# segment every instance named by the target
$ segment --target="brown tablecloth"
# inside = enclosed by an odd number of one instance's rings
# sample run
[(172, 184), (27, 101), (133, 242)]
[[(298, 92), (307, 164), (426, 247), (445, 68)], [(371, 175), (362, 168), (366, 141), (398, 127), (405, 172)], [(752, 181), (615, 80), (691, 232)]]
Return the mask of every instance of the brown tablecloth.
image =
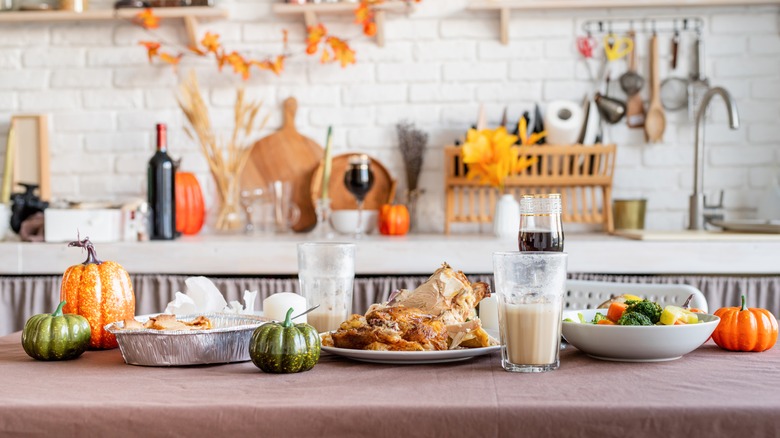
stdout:
[(500, 353), (449, 364), (417, 365), (376, 365), (324, 355), (313, 371), (278, 376), (260, 372), (251, 362), (214, 366), (151, 368), (125, 365), (119, 350), (88, 352), (78, 359), (65, 362), (41, 362), (30, 359), (21, 349), (19, 332), (0, 338), (0, 437), (30, 436), (85, 437), (157, 436), (348, 437), (420, 436), (431, 437), (671, 437), (763, 437), (780, 435), (780, 350), (776, 348), (763, 353), (728, 353), (710, 343), (678, 360), (660, 363), (622, 363), (593, 360), (572, 347), (562, 351), (559, 371), (532, 375), (507, 373), (500, 368)]

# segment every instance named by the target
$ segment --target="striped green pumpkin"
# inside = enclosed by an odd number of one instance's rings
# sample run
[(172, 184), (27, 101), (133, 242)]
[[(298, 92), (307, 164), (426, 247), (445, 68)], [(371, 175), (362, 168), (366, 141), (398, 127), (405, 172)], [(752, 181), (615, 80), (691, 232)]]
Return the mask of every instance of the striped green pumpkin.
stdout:
[(41, 314), (33, 316), (27, 321), (22, 333), (22, 345), (26, 353), (34, 359), (52, 361), (74, 359), (81, 355), (89, 346), (91, 335), (90, 325), (86, 318), (75, 314), (63, 314), (62, 309), (66, 302), (62, 301), (53, 314)]
[(250, 343), (250, 356), (254, 364), (264, 372), (273, 373), (294, 373), (306, 371), (312, 369), (319, 359), (321, 349), (319, 336), (315, 328), (307, 324), (292, 324), (291, 319), (293, 308), (289, 308), (284, 323), (267, 323), (257, 328), (253, 333)]

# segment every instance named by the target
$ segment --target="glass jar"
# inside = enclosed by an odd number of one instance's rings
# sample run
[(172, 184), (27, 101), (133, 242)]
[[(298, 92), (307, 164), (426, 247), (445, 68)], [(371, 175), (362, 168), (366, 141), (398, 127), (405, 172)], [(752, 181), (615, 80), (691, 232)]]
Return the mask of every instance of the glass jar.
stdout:
[(518, 238), (518, 244), (520, 252), (547, 251), (562, 252), (564, 245), (564, 236), (561, 219), (562, 206), (560, 194), (544, 194), (522, 195), (520, 202), (520, 228)]

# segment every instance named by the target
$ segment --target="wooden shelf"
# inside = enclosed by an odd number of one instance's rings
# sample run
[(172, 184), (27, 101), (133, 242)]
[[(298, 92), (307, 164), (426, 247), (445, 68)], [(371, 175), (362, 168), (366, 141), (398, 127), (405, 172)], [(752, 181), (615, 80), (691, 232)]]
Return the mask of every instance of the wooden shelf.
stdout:
[[(349, 3), (341, 2), (339, 3), (320, 3), (302, 4), (280, 3), (273, 4), (272, 8), (273, 12), (279, 15), (302, 15), (306, 26), (313, 26), (319, 23), (318, 14), (352, 14), (359, 5), (359, 3)], [(407, 13), (412, 11), (412, 7), (411, 3), (401, 0), (395, 0), (389, 2), (373, 6), (372, 7), (375, 13), (375, 20), (377, 29), (376, 36), (377, 43), (381, 48), (385, 43), (384, 25), (387, 12), (392, 12)]]
[[(131, 19), (143, 9), (125, 8), (116, 10), (88, 10), (83, 12), (61, 11), (17, 11), (0, 13), (0, 23), (60, 22), (91, 21), (103, 21), (125, 19)], [(153, 8), (154, 14), (163, 19), (180, 19), (184, 21), (187, 31), (190, 45), (196, 44), (198, 19), (219, 19), (228, 17), (228, 11), (212, 7), (170, 7), (168, 8)]]
[(481, 10), (500, 11), (500, 36), (502, 44), (508, 44), (509, 36), (509, 24), (512, 10), (535, 11), (568, 9), (579, 10), (592, 9), (671, 7), (701, 7), (724, 6), (780, 5), (780, 0), (477, 0), (468, 5), (468, 10)]

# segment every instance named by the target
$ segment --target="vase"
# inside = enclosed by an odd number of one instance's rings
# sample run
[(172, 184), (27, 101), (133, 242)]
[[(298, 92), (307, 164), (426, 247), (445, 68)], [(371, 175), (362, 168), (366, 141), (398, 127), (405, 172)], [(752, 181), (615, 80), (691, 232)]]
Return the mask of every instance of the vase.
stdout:
[(516, 237), (519, 230), (520, 218), (520, 209), (519, 204), (512, 194), (503, 194), (496, 203), (493, 221), (493, 230), (495, 235), (502, 238), (509, 237)]
[(418, 228), (419, 226), (417, 218), (418, 212), (417, 204), (420, 197), (425, 191), (422, 189), (415, 189), (411, 190), (407, 190), (405, 196), (406, 194), (406, 205), (409, 212), (410, 222), (409, 231), (410, 233), (419, 232)]
[(240, 182), (237, 175), (229, 174), (225, 174), (221, 180), (218, 179), (218, 191), (221, 201), (216, 223), (216, 228), (221, 231), (235, 231), (241, 229), (243, 225), (242, 218), (243, 212), (240, 203)]

